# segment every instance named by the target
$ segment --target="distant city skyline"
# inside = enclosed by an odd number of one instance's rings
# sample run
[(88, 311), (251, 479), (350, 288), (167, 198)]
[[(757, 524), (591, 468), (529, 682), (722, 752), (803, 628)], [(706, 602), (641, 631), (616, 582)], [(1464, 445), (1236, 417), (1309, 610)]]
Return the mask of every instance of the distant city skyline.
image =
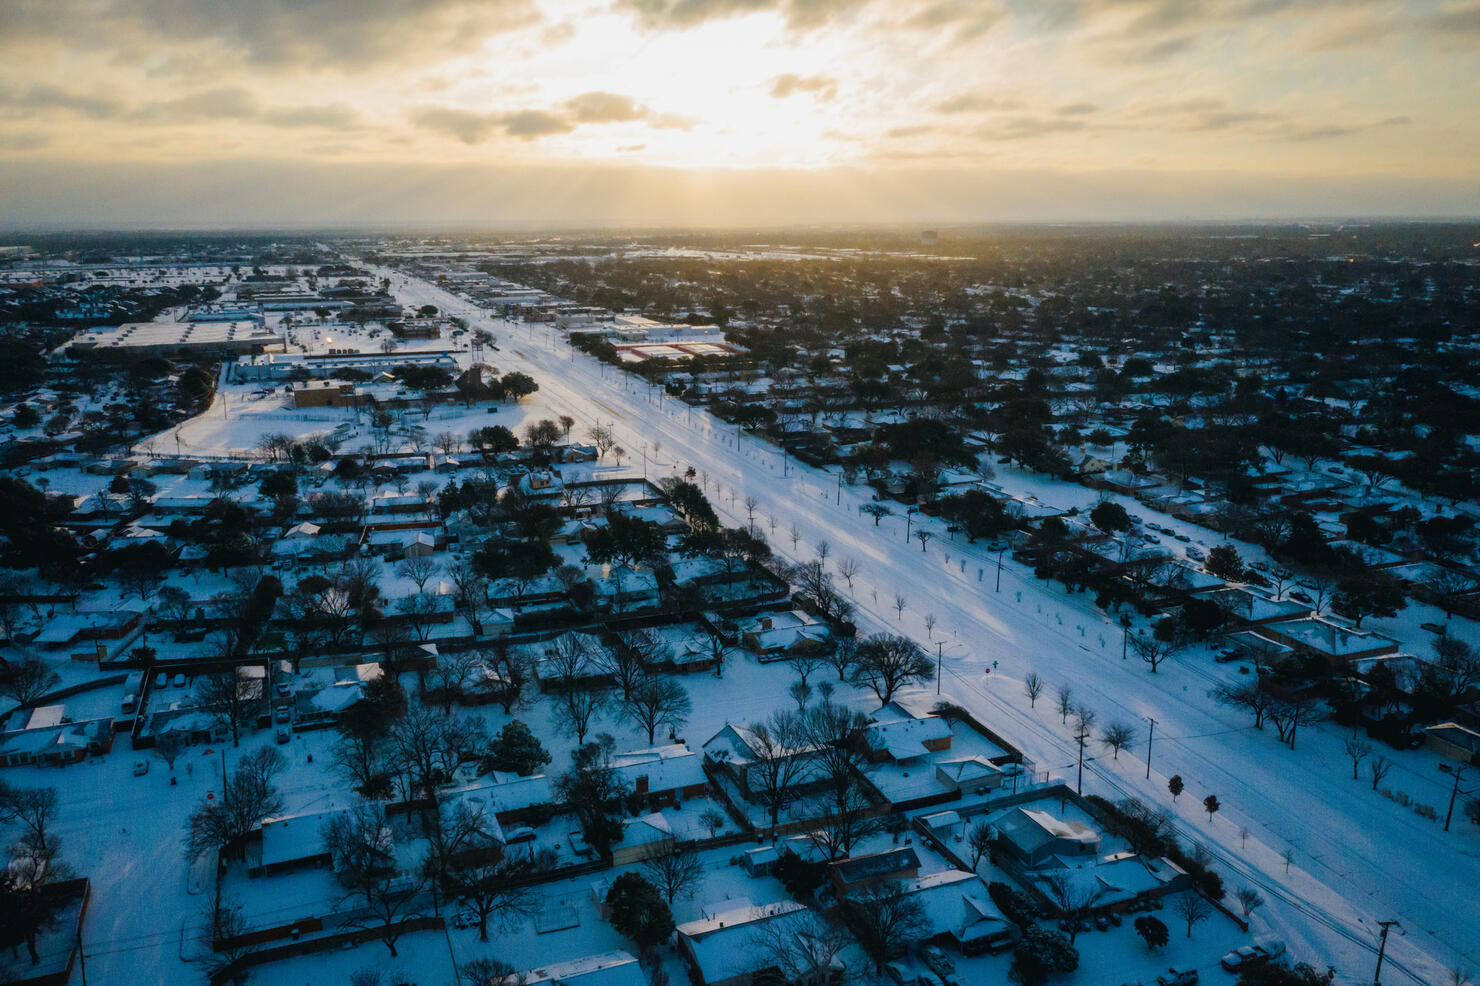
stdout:
[(1312, 0), (518, 0), (237, 0), (5, 0), (0, 40), (0, 226), (276, 226), (497, 223), (738, 225), (807, 222), (1085, 221), (1344, 217), (1475, 217), (1480, 208), (1480, 1), (1441, 0), (1407, 3)]

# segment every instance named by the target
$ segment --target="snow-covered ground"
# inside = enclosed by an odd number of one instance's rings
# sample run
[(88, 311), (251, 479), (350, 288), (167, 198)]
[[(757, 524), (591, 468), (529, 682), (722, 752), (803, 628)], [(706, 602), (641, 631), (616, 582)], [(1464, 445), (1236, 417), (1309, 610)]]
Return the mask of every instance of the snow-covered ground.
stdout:
[[(902, 630), (943, 655), (947, 691), (1018, 743), (1044, 768), (1061, 771), (1075, 758), (1068, 730), (1049, 709), (1031, 710), (1020, 683), (1029, 671), (1074, 688), (1077, 700), (1095, 709), (1103, 721), (1157, 722), (1151, 776), (1144, 778), (1144, 742), (1119, 762), (1102, 755), (1086, 767), (1086, 791), (1113, 797), (1132, 795), (1177, 809), (1182, 837), (1202, 843), (1217, 856), (1230, 886), (1257, 885), (1271, 902), (1257, 917), (1287, 937), (1295, 955), (1336, 965), (1342, 982), (1365, 982), (1375, 956), (1377, 921), (1397, 917), (1408, 933), (1387, 943), (1388, 978), (1434, 983), (1452, 968), (1480, 968), (1480, 915), (1472, 889), (1480, 882), (1480, 837), (1464, 822), (1448, 832), (1353, 781), (1341, 750), (1342, 730), (1330, 723), (1303, 732), (1293, 753), (1211, 700), (1209, 690), (1237, 668), (1216, 666), (1196, 650), (1184, 652), (1153, 675), (1139, 662), (1120, 660), (1121, 630), (1086, 598), (1040, 582), (1008, 560), (1000, 593), (993, 590), (996, 555), (938, 536), (925, 550), (905, 537), (905, 517), (888, 518), (878, 527), (858, 512), (872, 491), (840, 485), (836, 474), (789, 462), (777, 449), (574, 352), (550, 328), (518, 325), (487, 317), (470, 304), (426, 282), (384, 270), (403, 304), (431, 304), (495, 333), (501, 353), (492, 360), (501, 372), (523, 370), (540, 381), (542, 402), (588, 426), (598, 419), (611, 423), (629, 451), (647, 447), (651, 472), (697, 468), (716, 507), (730, 523), (744, 523), (746, 497), (760, 499), (757, 520), (780, 555), (809, 561), (825, 540), (831, 562), (852, 556), (862, 568), (852, 587), (863, 630)], [(1431, 754), (1386, 752), (1400, 764), (1389, 782), (1420, 801), (1443, 806), (1449, 787)], [(1079, 487), (1025, 477), (1003, 468), (997, 481), (1059, 506), (1090, 505), (1096, 495)], [(1373, 629), (1419, 644), (1415, 606), (1397, 620), (1370, 620)], [(1211, 823), (1199, 809), (1206, 794), (1216, 794), (1224, 807)], [(1208, 532), (1163, 517), (1158, 522), (1215, 544)], [(1188, 788), (1173, 805), (1166, 780), (1180, 774)], [(908, 600), (902, 618), (896, 614), (895, 596)], [(788, 532), (794, 522), (802, 536), (794, 547)], [(1285, 850), (1295, 854), (1286, 874)]]

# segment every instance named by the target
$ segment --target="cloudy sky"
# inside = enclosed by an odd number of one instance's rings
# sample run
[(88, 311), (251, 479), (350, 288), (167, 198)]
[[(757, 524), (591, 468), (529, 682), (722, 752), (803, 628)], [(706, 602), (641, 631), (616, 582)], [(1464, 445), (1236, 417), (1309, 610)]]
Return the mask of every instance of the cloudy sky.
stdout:
[(1480, 214), (1480, 0), (512, 0), (0, 0), (0, 224), (155, 225), (401, 223), (734, 223)]

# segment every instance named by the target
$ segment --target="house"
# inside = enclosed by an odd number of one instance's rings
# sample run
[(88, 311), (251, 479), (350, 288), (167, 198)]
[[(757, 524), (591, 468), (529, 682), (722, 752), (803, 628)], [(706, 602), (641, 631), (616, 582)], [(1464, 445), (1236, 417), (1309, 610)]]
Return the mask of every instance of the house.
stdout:
[(763, 661), (768, 657), (775, 658), (792, 652), (804, 643), (825, 644), (831, 637), (830, 628), (804, 611), (794, 610), (784, 613), (765, 614), (741, 623), (738, 628), (742, 646), (760, 656)]
[(1476, 763), (1480, 753), (1480, 732), (1452, 722), (1444, 722), (1427, 727), (1423, 730), (1425, 745), (1440, 755), (1464, 763)]
[(522, 973), (515, 980), (523, 986), (647, 986), (648, 979), (636, 957), (625, 951), (616, 950), (578, 958), (554, 962)]
[(950, 724), (945, 720), (935, 715), (916, 716), (892, 702), (876, 714), (864, 733), (864, 739), (869, 751), (869, 758), (875, 762), (910, 762), (923, 757), (928, 753), (948, 750), (951, 744)]
[(622, 820), (623, 832), (621, 842), (612, 847), (612, 866), (621, 866), (641, 861), (662, 854), (676, 842), (676, 836), (667, 818), (660, 813), (651, 813), (643, 816)]
[(344, 807), (265, 818), (260, 826), (260, 853), (255, 866), (248, 865), (249, 876), (258, 876), (305, 867), (327, 865), (330, 861), (330, 854), (325, 846), (323, 835), (325, 826), (347, 811)]
[(1018, 929), (1000, 911), (990, 897), (986, 882), (978, 874), (952, 869), (910, 879), (901, 888), (905, 894), (919, 902), (923, 911), (926, 941), (948, 941), (967, 956), (999, 951), (1010, 946), (1018, 938)]
[(680, 743), (615, 754), (611, 759), (611, 766), (637, 796), (647, 798), (650, 808), (679, 804), (683, 800), (704, 795), (708, 788), (708, 780), (703, 770), (702, 758), (684, 744)]
[(803, 793), (808, 786), (815, 786), (820, 780), (811, 761), (817, 748), (808, 744), (786, 749), (774, 749), (747, 727), (727, 724), (702, 746), (707, 763), (723, 775), (734, 782), (742, 796), (749, 800), (756, 800), (763, 786), (758, 782), (752, 785), (752, 774), (759, 764), (780, 759), (800, 759), (805, 762), (797, 769), (798, 783), (793, 787), (797, 794)]
[(527, 473), (518, 478), (517, 484), (519, 491), (526, 496), (535, 497), (550, 497), (560, 495), (564, 487), (563, 479), (559, 473), (551, 470), (540, 470)]
[(865, 887), (884, 881), (913, 879), (918, 875), (921, 862), (913, 847), (897, 847), (887, 850), (849, 858), (832, 863), (829, 868), (829, 877), (836, 894), (840, 899)]
[(68, 720), (61, 704), (34, 708), (21, 728), (0, 732), (0, 766), (59, 766), (84, 760), (90, 755), (99, 756), (110, 751), (114, 737), (111, 719), (97, 719), (74, 723)]
[(1129, 851), (1105, 856), (1052, 857), (1031, 877), (1037, 888), (1046, 898), (1089, 902), (1092, 911), (1125, 911), (1138, 902), (1191, 888), (1191, 879), (1184, 870), (1168, 859), (1150, 859)]
[(948, 790), (959, 792), (963, 796), (972, 796), (1001, 787), (1005, 774), (1004, 769), (985, 757), (978, 755), (935, 762), (936, 779)]
[(711, 912), (707, 907), (703, 918), (678, 925), (677, 934), (679, 949), (691, 966), (691, 980), (699, 986), (749, 986), (759, 980), (759, 975), (774, 970), (773, 960), (765, 949), (755, 947), (759, 936), (780, 930), (784, 933), (793, 928), (800, 929), (808, 919), (809, 910), (797, 901), (786, 900), (766, 905), (727, 902), (726, 910)]
[(749, 876), (754, 877), (769, 875), (780, 856), (778, 849), (772, 845), (767, 845), (748, 850), (742, 855), (742, 864)]
[(1101, 843), (1101, 836), (1088, 826), (1078, 821), (1060, 819), (1042, 810), (1014, 806), (988, 817), (988, 823), (997, 829), (997, 843), (1028, 867), (1036, 867), (1055, 856), (1077, 856), (1098, 853)]

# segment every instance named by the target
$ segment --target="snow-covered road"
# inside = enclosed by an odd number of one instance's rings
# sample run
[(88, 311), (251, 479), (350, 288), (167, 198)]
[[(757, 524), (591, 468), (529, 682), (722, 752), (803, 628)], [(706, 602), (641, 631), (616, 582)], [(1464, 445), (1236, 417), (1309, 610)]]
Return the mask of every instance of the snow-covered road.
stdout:
[[(1459, 821), (1450, 833), (1353, 781), (1335, 724), (1305, 729), (1293, 753), (1208, 697), (1214, 683), (1237, 672), (1194, 652), (1172, 659), (1154, 676), (1136, 659), (1121, 661), (1121, 628), (1080, 597), (1043, 584), (1009, 559), (995, 591), (997, 556), (983, 547), (951, 542), (941, 527), (927, 547), (905, 537), (906, 517), (889, 517), (879, 527), (858, 509), (871, 500), (871, 489), (840, 486), (837, 474), (799, 465), (771, 446), (570, 349), (551, 329), (498, 321), (432, 284), (386, 270), (404, 304), (431, 304), (495, 333), (498, 349), (486, 358), (502, 372), (521, 369), (539, 380), (541, 401), (581, 422), (577, 434), (598, 420), (612, 425), (633, 469), (655, 477), (694, 466), (717, 509), (731, 524), (747, 521), (746, 498), (759, 500), (754, 521), (782, 557), (811, 560), (824, 541), (830, 546), (829, 567), (848, 556), (860, 563), (851, 591), (862, 629), (906, 632), (943, 657), (944, 691), (1005, 732), (1045, 769), (1073, 778), (1074, 745), (1050, 694), (1063, 683), (1105, 723), (1119, 720), (1144, 728), (1152, 716), (1157, 721), (1151, 776), (1144, 777), (1145, 733), (1121, 761), (1100, 750), (1086, 768), (1085, 791), (1175, 807), (1184, 840), (1200, 842), (1219, 858), (1229, 887), (1259, 886), (1270, 902), (1260, 916), (1288, 939), (1295, 954), (1337, 965), (1341, 982), (1369, 982), (1378, 920), (1397, 917), (1407, 934), (1389, 938), (1386, 965), (1390, 981), (1440, 982), (1451, 968), (1480, 968), (1480, 843), (1472, 826)], [(1448, 780), (1433, 773), (1430, 755), (1387, 753), (1398, 761), (1397, 786), (1442, 809)], [(1020, 684), (1030, 670), (1049, 682), (1044, 709), (1032, 710)], [(1173, 773), (1183, 776), (1186, 800), (1172, 805), (1165, 783)], [(1224, 808), (1210, 822), (1200, 806), (1205, 795), (1216, 794)], [(1285, 849), (1295, 852), (1287, 875)], [(907, 601), (901, 617), (895, 597)]]

